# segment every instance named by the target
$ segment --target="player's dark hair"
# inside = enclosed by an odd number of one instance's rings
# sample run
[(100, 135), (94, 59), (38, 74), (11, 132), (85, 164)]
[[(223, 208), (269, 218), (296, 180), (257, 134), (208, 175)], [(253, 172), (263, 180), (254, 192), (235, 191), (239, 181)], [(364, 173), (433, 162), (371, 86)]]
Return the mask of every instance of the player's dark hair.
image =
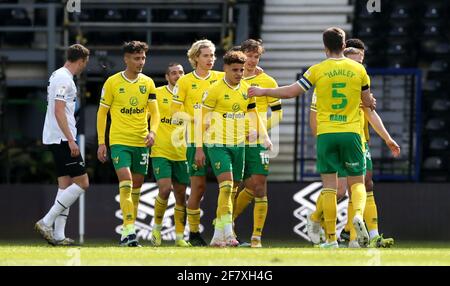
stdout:
[(262, 44), (262, 40), (260, 39), (256, 40), (252, 39), (248, 39), (241, 43), (241, 49), (244, 53), (247, 52), (255, 52), (259, 54), (263, 54), (265, 50)]
[(363, 41), (359, 39), (355, 38), (351, 38), (351, 39), (346, 40), (346, 47), (349, 48), (354, 48), (359, 49), (365, 51), (365, 45)]
[(176, 62), (172, 62), (168, 64), (165, 74), (168, 75), (169, 75), (170, 72), (170, 68), (174, 66), (179, 66), (177, 65), (183, 66), (179, 63)]
[(242, 51), (241, 48), (241, 46), (234, 46), (227, 51)]
[(327, 29), (323, 32), (323, 42), (325, 47), (332, 52), (337, 53), (342, 52), (342, 51), (345, 47), (345, 32), (341, 29), (336, 27), (332, 27)]
[(223, 56), (223, 60), (225, 65), (229, 65), (237, 63), (241, 64), (245, 64), (246, 59), (247, 59), (244, 53), (240, 51), (229, 51)]
[(80, 59), (86, 60), (90, 53), (91, 52), (87, 48), (80, 44), (73, 44), (75, 45), (71, 45), (67, 50), (67, 60), (70, 62), (75, 62)]
[(147, 44), (148, 43), (137, 41), (131, 41), (129, 42), (125, 42), (123, 45), (123, 52), (124, 54), (128, 53), (132, 54), (136, 53), (147, 52), (149, 48)]

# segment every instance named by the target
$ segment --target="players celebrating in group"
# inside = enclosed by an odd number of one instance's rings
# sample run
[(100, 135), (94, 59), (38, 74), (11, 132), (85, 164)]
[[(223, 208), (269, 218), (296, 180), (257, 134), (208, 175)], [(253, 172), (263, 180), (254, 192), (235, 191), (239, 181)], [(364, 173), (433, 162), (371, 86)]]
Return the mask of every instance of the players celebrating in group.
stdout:
[[(120, 246), (135, 247), (139, 245), (135, 223), (138, 212), (141, 187), (144, 182), (150, 157), (159, 192), (155, 200), (154, 220), (152, 224), (151, 242), (155, 246), (161, 246), (163, 221), (171, 190), (175, 197), (175, 245), (181, 247), (208, 245), (201, 235), (200, 214), (200, 202), (206, 190), (207, 167), (211, 167), (219, 186), (213, 237), (209, 244), (215, 247), (236, 246), (240, 244), (234, 230), (235, 221), (248, 205), (254, 200), (252, 247), (262, 247), (261, 238), (268, 210), (267, 177), (269, 170), (269, 154), (273, 144), (267, 131), (278, 125), (282, 118), (281, 98), (291, 98), (304, 94), (315, 86), (311, 109), (311, 126), (317, 138), (317, 170), (321, 175), (323, 186), (315, 212), (308, 215), (308, 234), (313, 243), (319, 245), (321, 224), (326, 235), (326, 242), (320, 244), (321, 248), (339, 248), (336, 235), (337, 200), (345, 195), (347, 184), (350, 199), (348, 224), (345, 230), (350, 233), (350, 247), (388, 247), (393, 244), (393, 239), (385, 239), (378, 233), (376, 204), (374, 200), (367, 127), (369, 122), (387, 144), (394, 156), (399, 156), (400, 148), (386, 130), (375, 109), (375, 100), (370, 91), (370, 79), (362, 63), (364, 55), (364, 44), (356, 39), (345, 41), (345, 31), (332, 27), (322, 33), (327, 59), (309, 68), (298, 81), (288, 86), (278, 87), (276, 81), (257, 66), (264, 50), (262, 42), (250, 39), (224, 54), (224, 72), (214, 71), (215, 45), (207, 39), (194, 42), (186, 54), (194, 71), (187, 74), (179, 63), (170, 63), (166, 70), (167, 85), (157, 88), (151, 78), (142, 73), (148, 49), (147, 43), (133, 41), (123, 44), (125, 70), (110, 76), (103, 86), (97, 117), (98, 147), (97, 158), (103, 163), (108, 160), (106, 132), (107, 114), (111, 114), (111, 126), (109, 134), (110, 155), (119, 181), (120, 206), (123, 218)], [(74, 46), (69, 49), (69, 57), (65, 67), (54, 73), (49, 90), (49, 105), (57, 114), (47, 114), (46, 124), (52, 120), (57, 122), (61, 132), (51, 134), (47, 126), (43, 133), (47, 144), (55, 144), (54, 153), (64, 161), (83, 162), (77, 151), (72, 123), (73, 113), (70, 109), (66, 120), (58, 115), (64, 103), (71, 104), (76, 91), (69, 75), (81, 72), (87, 63), (88, 51), (84, 47)], [(84, 168), (75, 171), (70, 168), (58, 178), (61, 192), (49, 213), (35, 227), (51, 244), (62, 245), (72, 244), (58, 225), (58, 216), (67, 216), (68, 208), (89, 185)], [(185, 225), (189, 230), (189, 241), (184, 241)], [(192, 191), (186, 203), (186, 189), (189, 184)], [(58, 150), (60, 143), (67, 142), (65, 150)], [(53, 236), (53, 222), (57, 226)]]

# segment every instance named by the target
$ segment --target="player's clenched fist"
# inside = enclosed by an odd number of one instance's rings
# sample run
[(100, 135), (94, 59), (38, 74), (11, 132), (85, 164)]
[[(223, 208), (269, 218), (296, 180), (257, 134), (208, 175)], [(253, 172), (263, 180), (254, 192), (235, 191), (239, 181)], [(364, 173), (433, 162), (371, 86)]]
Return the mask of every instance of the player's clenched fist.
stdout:
[(265, 94), (265, 90), (257, 87), (250, 87), (248, 90), (248, 96), (251, 97), (260, 96), (264, 96)]

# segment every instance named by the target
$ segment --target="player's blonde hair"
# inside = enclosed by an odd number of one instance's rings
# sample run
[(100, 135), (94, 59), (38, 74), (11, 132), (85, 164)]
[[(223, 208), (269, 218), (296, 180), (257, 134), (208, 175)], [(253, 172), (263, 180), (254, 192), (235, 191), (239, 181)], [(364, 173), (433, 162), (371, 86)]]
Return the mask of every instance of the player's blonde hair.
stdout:
[(191, 47), (188, 51), (187, 53), (188, 59), (191, 65), (194, 69), (197, 67), (197, 62), (196, 58), (200, 55), (201, 51), (201, 49), (206, 48), (210, 48), (214, 54), (215, 52), (215, 46), (210, 40), (205, 39), (194, 42)]

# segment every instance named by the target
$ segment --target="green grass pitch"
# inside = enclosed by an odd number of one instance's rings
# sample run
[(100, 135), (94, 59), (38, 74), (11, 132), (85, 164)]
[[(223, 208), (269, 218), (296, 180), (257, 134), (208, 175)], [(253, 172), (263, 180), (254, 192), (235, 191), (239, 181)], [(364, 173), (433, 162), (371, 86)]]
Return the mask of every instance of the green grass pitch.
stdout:
[(0, 265), (37, 265), (42, 266), (53, 265), (57, 266), (74, 265), (88, 266), (95, 265), (105, 266), (112, 265), (177, 266), (283, 266), (287, 265), (292, 266), (313, 265), (311, 266), (352, 265), (362, 266), (381, 265), (450, 265), (450, 243), (399, 243), (390, 249), (343, 249), (330, 250), (313, 248), (307, 244), (296, 242), (265, 242), (265, 247), (261, 249), (241, 248), (228, 248), (220, 249), (207, 247), (203, 248), (176, 248), (167, 242), (161, 247), (155, 248), (145, 241), (142, 248), (123, 248), (116, 246), (114, 242), (88, 242), (81, 247), (53, 247), (42, 242), (33, 241), (16, 243), (6, 242), (0, 242)]

